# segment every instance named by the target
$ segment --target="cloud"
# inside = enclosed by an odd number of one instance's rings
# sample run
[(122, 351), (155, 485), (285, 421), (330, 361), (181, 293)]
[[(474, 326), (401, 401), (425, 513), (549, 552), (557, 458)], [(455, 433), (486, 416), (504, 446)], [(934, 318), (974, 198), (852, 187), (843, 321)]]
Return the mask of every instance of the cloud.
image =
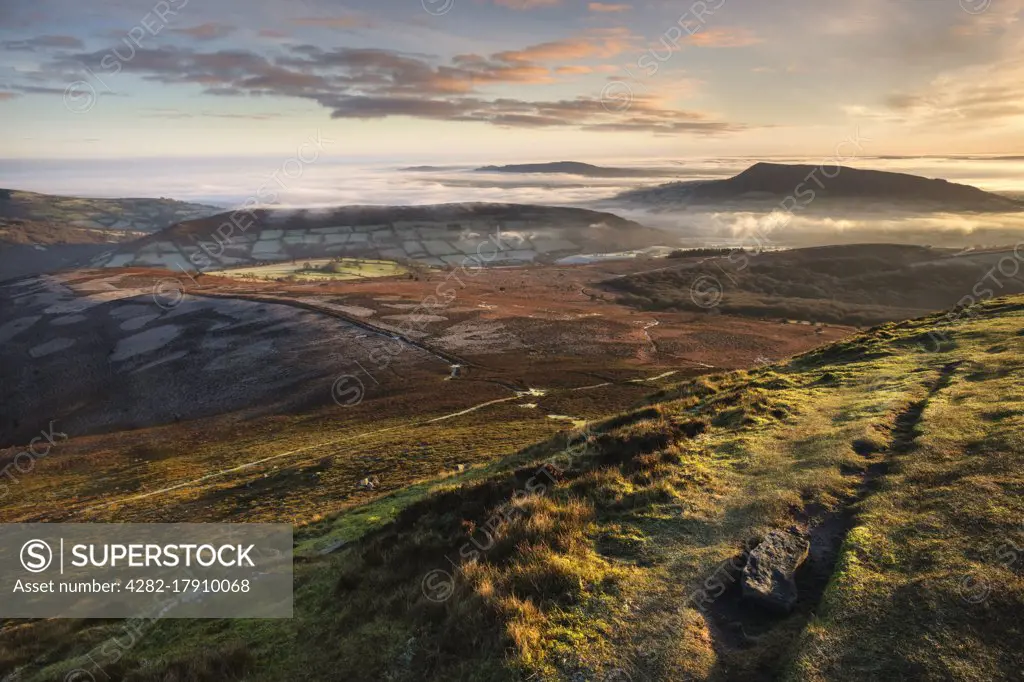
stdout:
[(633, 7), (628, 4), (615, 4), (599, 2), (592, 2), (588, 4), (588, 9), (593, 12), (604, 13), (615, 13), (629, 11)]
[(82, 41), (72, 36), (62, 35), (42, 35), (30, 39), (7, 41), (0, 43), (0, 47), (7, 50), (14, 51), (26, 51), (33, 52), (38, 50), (42, 50), (55, 48), (72, 49), (82, 49), (84, 45)]
[(171, 29), (172, 32), (188, 36), (196, 40), (203, 41), (215, 40), (227, 36), (235, 30), (235, 27), (225, 24), (214, 22), (209, 22), (188, 28)]
[(545, 62), (582, 59), (587, 58), (611, 58), (633, 47), (634, 39), (627, 29), (609, 29), (592, 32), (582, 36), (537, 44), (522, 49), (495, 53), (494, 58), (502, 61), (515, 62)]
[(890, 108), (899, 111), (904, 111), (917, 108), (926, 104), (925, 98), (919, 95), (903, 93), (893, 93), (885, 97), (885, 104)]
[(513, 9), (522, 10), (532, 9), (542, 7), (549, 7), (559, 5), (561, 0), (494, 0), (495, 5), (501, 6)]
[(1013, 57), (997, 63), (968, 67), (939, 75), (927, 87), (915, 92), (891, 93), (883, 98), (884, 106), (908, 122), (932, 128), (942, 126), (958, 129), (983, 127), (1011, 123), (1024, 124), (1024, 67), (1017, 58)]
[(487, 123), (503, 127), (532, 128), (574, 127), (584, 130), (614, 132), (647, 132), (669, 134), (717, 135), (743, 131), (747, 126), (725, 122), (699, 112), (682, 111), (664, 108), (643, 99), (637, 99), (624, 111), (616, 111), (598, 98), (580, 97), (569, 100), (545, 101), (528, 101), (506, 98), (487, 100), (472, 98), (424, 99), (352, 96), (325, 100), (321, 103), (333, 109), (332, 118), (355, 119), (385, 118), (391, 116), (408, 116), (439, 120)]
[(718, 28), (712, 28), (694, 33), (687, 41), (692, 45), (700, 47), (722, 48), (743, 47), (752, 45), (762, 42), (752, 30), (740, 27), (722, 27)]
[(820, 12), (815, 12), (815, 16), (808, 17), (808, 21), (815, 26), (824, 35), (844, 37), (881, 34), (884, 29), (898, 20), (893, 14), (901, 9), (887, 0), (862, 0), (860, 4), (851, 2), (836, 6), (818, 5)]
[(290, 20), (290, 23), (300, 26), (339, 29), (345, 29), (368, 28), (372, 27), (372, 22), (363, 17), (355, 15), (339, 16), (301, 17)]
[(289, 37), (289, 35), (285, 32), (273, 29), (261, 29), (258, 33), (258, 37), (281, 39)]
[[(1023, 0), (997, 0), (979, 14), (969, 14), (957, 3), (931, 3), (928, 12), (919, 11), (918, 3), (895, 3), (890, 0), (853, 0), (843, 3), (802, 3), (798, 9), (795, 4), (781, 22), (758, 26), (759, 33), (769, 35), (773, 44), (784, 45), (791, 39), (795, 58), (803, 58), (812, 50), (826, 58), (817, 65), (837, 64), (849, 72), (862, 72), (866, 68), (892, 70), (892, 75), (919, 78), (921, 73), (910, 74), (911, 67), (935, 74), (949, 68), (990, 62), (998, 59), (1007, 44), (1019, 40), (1021, 12), (1024, 7)], [(799, 36), (795, 27), (808, 27)]]
[(338, 85), (345, 89), (351, 88), (392, 94), (428, 96), (442, 94), (467, 93), (481, 86), (508, 83), (545, 83), (553, 81), (549, 69), (527, 62), (509, 62), (476, 55), (461, 55), (452, 59), (450, 64), (436, 66), (420, 57), (386, 50), (372, 49), (339, 48), (327, 51), (311, 45), (303, 45), (292, 49), (298, 56), (282, 60), (279, 65), (305, 72), (331, 72)]
[(64, 95), (68, 91), (66, 87), (35, 86), (33, 85), (13, 85), (13, 89), (21, 93), (28, 94), (57, 94)]
[[(317, 102), (338, 119), (378, 119), (396, 116), (459, 122), (476, 122), (505, 127), (534, 128), (567, 127), (600, 131), (644, 131), (656, 133), (714, 135), (740, 131), (746, 128), (700, 112), (677, 110), (652, 97), (637, 97), (621, 110), (622, 101), (606, 102), (593, 95), (551, 101), (495, 96), (487, 92), (493, 85), (550, 83), (603, 69), (603, 65), (567, 64), (563, 61), (615, 55), (629, 44), (630, 36), (622, 31), (610, 30), (583, 37), (550, 42), (488, 55), (462, 54), (445, 61), (430, 56), (379, 49), (340, 47), (327, 50), (312, 44), (292, 45), (279, 52), (260, 54), (245, 50), (203, 51), (188, 47), (167, 45), (158, 48), (133, 50), (133, 56), (118, 63), (121, 70), (148, 81), (170, 85), (185, 84), (202, 86), (204, 94), (222, 97), (263, 97), (294, 98)], [(102, 76), (106, 51), (59, 56), (46, 65), (46, 73), (65, 75), (89, 67)], [(179, 115), (163, 111), (164, 117)]]
[(266, 121), (279, 118), (283, 115), (279, 113), (248, 113), (214, 112), (206, 111), (199, 113), (184, 112), (176, 109), (160, 108), (145, 109), (142, 116), (147, 118), (176, 119), (213, 118)]
[(21, 96), (21, 94), (16, 92), (0, 91), (0, 101), (9, 101), (17, 98)]
[(277, 113), (242, 114), (240, 113), (218, 113), (204, 112), (203, 117), (232, 119), (255, 120), (263, 121), (281, 118), (281, 114)]
[(568, 66), (563, 66), (555, 68), (555, 73), (562, 75), (583, 75), (593, 73), (595, 69), (593, 67), (582, 65), (572, 65)]
[(952, 29), (953, 34), (964, 37), (982, 37), (1006, 34), (1018, 27), (1021, 12), (1024, 11), (1024, 2), (1009, 0), (1005, 0), (995, 3), (984, 12), (970, 16), (970, 21), (957, 23)]

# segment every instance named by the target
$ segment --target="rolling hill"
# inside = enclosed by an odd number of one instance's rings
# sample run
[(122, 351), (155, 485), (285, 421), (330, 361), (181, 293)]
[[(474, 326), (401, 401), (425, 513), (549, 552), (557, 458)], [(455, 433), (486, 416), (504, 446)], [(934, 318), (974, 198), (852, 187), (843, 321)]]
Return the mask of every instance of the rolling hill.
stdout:
[(879, 203), (890, 209), (896, 205), (920, 209), (955, 211), (1018, 211), (1024, 209), (1024, 203), (970, 186), (901, 173), (832, 166), (791, 165), (770, 163), (757, 163), (734, 177), (722, 180), (680, 182), (628, 191), (611, 200), (655, 208), (689, 206), (753, 206), (778, 204), (789, 197), (791, 210), (811, 209), (839, 203), (866, 208)]
[(91, 198), (62, 196), (0, 188), (0, 218), (24, 220), (61, 227), (97, 230), (114, 230), (152, 233), (179, 222), (215, 214), (224, 209), (213, 206), (186, 202), (165, 198)]
[(641, 248), (672, 242), (671, 235), (607, 213), (571, 208), (510, 204), (443, 204), (420, 206), (352, 206), (315, 210), (256, 210), (250, 213), (228, 213), (180, 223), (152, 236), (120, 247), (112, 256), (95, 264), (110, 266), (140, 265), (210, 269), (264, 262), (341, 256), (417, 262), (438, 267), (460, 265), (470, 256), (490, 262), (519, 263), (546, 262), (565, 255)]
[(1012, 249), (959, 252), (955, 250), (888, 244), (862, 244), (808, 248), (762, 253), (735, 251), (682, 258), (677, 264), (605, 281), (602, 287), (619, 295), (621, 302), (646, 310), (687, 310), (848, 325), (870, 325), (922, 315), (979, 297), (1024, 292), (1024, 284), (1012, 277), (1000, 276), (997, 267), (1004, 257), (1014, 262)]
[(60, 196), (0, 188), (0, 280), (54, 271), (87, 263), (113, 250), (118, 243), (134, 240), (145, 234), (155, 232), (180, 221), (212, 215), (222, 210), (216, 207), (162, 198), (103, 199)]
[(79, 244), (110, 244), (133, 240), (142, 237), (144, 233), (127, 230), (91, 227), (82, 227), (65, 224), (18, 218), (0, 218), (0, 248), (10, 245), (37, 246)]

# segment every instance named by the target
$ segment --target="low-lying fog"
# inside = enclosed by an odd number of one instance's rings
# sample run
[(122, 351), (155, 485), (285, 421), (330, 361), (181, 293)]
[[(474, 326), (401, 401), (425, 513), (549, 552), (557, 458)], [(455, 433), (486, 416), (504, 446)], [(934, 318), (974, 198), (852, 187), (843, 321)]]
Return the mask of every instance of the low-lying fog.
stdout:
[[(821, 159), (793, 158), (764, 159), (727, 157), (687, 159), (623, 159), (585, 160), (596, 165), (649, 170), (649, 176), (592, 178), (574, 175), (474, 172), (483, 163), (447, 164), (428, 171), (401, 170), (424, 161), (342, 162), (324, 158), (305, 163), (293, 158), (73, 160), (0, 161), (0, 186), (47, 193), (102, 197), (146, 196), (171, 198), (234, 207), (253, 197), (274, 196), (281, 205), (310, 207), (351, 204), (397, 205), (476, 201), (588, 206), (626, 190), (680, 180), (704, 180), (730, 177), (759, 161), (818, 164)], [(817, 205), (814, 213), (797, 214), (784, 224), (766, 219), (763, 213), (691, 209), (677, 214), (652, 214), (630, 207), (602, 203), (600, 208), (678, 234), (686, 244), (755, 244), (760, 240), (772, 247), (871, 240), (946, 245), (1008, 243), (1024, 231), (1024, 214), (998, 215), (909, 214), (895, 210), (854, 215)], [(904, 172), (970, 184), (992, 192), (1024, 193), (1024, 157), (863, 157), (848, 162), (854, 167)]]
[(1003, 246), (1024, 239), (1024, 213), (1008, 214), (952, 214), (946, 213), (910, 214), (894, 208), (892, 212), (879, 211), (871, 216), (820, 212), (793, 215), (740, 212), (691, 211), (677, 214), (652, 214), (641, 210), (609, 209), (624, 217), (680, 235), (680, 245), (690, 247), (739, 247), (758, 250), (785, 247), (816, 246), (833, 244), (876, 242), (955, 247), (968, 246)]

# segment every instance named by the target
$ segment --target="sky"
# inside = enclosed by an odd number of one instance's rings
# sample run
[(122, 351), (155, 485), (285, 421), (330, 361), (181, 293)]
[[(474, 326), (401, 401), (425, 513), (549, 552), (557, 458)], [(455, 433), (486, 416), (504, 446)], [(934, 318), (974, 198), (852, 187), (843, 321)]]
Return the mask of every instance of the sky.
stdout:
[(717, 155), (830, 157), (850, 137), (862, 139), (872, 155), (1024, 154), (1024, 0), (681, 0), (353, 0), (345, 3), (323, 0), (0, 0), (0, 159), (58, 159), (282, 156), (300, 154), (315, 139), (332, 159), (414, 162), (706, 157)]

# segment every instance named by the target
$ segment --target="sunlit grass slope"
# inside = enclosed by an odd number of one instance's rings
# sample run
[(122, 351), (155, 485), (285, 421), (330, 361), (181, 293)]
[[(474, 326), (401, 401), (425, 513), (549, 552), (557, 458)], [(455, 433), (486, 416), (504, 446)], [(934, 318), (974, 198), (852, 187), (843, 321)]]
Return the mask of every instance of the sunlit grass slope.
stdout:
[[(1024, 298), (991, 301), (959, 315), (953, 325), (942, 315), (883, 326), (776, 366), (702, 378), (660, 391), (644, 406), (522, 450), (471, 477), (436, 487), (393, 517), (360, 525), (361, 538), (332, 555), (301, 560), (296, 566), (296, 618), (292, 621), (159, 622), (106, 671), (113, 679), (182, 680), (768, 680), (1017, 679), (1024, 663), (1021, 617), (1024, 606), (1024, 467), (1021, 462), (1024, 409)], [(811, 556), (797, 577), (800, 601), (788, 616), (756, 611), (740, 598), (737, 573), (747, 548), (768, 530), (793, 528), (810, 536)], [(23, 668), (22, 680), (57, 680), (121, 626), (115, 623), (49, 621), (21, 624), (3, 631), (0, 665)], [(948, 336), (939, 345), (928, 334), (941, 327)]]

